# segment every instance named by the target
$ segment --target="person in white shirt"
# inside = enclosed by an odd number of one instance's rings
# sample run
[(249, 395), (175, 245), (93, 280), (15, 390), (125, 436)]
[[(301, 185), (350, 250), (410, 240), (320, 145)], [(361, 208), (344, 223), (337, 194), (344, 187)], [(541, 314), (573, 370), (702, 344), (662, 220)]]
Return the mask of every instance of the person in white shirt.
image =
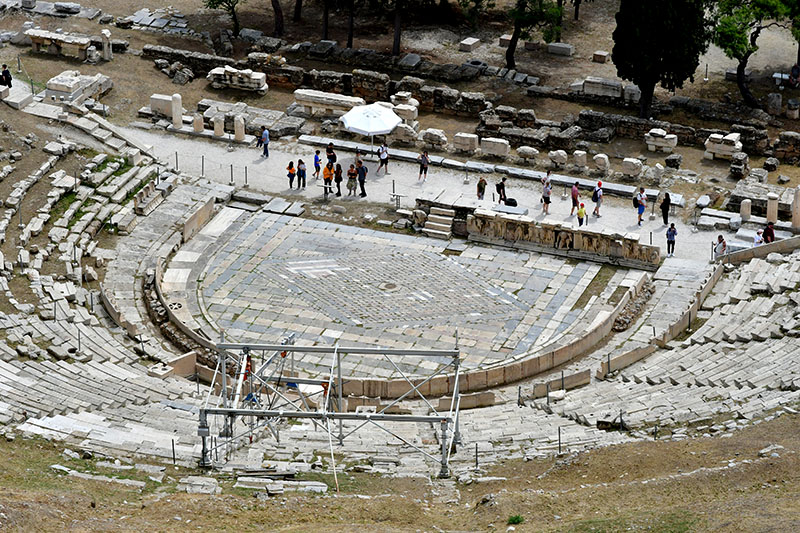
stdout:
[(376, 171), (376, 175), (383, 167), (386, 175), (390, 174), (388, 171), (388, 162), (389, 160), (388, 147), (385, 141), (378, 150), (379, 158), (379, 166)]
[(754, 237), (753, 242), (753, 246), (755, 247), (760, 245), (764, 243), (763, 234), (763, 230), (759, 229)]
[(714, 258), (717, 259), (727, 253), (727, 244), (723, 236), (724, 235), (719, 235), (717, 240), (714, 244)]
[(602, 204), (603, 198), (602, 182), (598, 181), (596, 186), (592, 194), (592, 199), (595, 204), (595, 207), (593, 213), (595, 217), (601, 217), (600, 212), (600, 208)]
[(637, 196), (638, 205), (637, 209), (638, 215), (638, 224), (640, 227), (643, 223), (643, 215), (646, 209), (647, 197), (644, 187), (640, 187), (639, 192)]

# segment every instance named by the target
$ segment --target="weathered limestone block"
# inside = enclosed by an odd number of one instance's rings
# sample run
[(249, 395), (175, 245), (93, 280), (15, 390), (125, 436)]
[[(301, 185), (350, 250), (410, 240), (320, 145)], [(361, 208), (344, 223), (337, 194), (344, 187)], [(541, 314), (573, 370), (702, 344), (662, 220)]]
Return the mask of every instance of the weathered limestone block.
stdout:
[(212, 69), (207, 75), (207, 79), (211, 82), (211, 86), (216, 89), (225, 89), (229, 88), (248, 91), (254, 91), (264, 96), (268, 91), (268, 85), (266, 81), (266, 74), (262, 72), (255, 72), (249, 69), (239, 70), (227, 65)]
[(244, 119), (241, 115), (237, 115), (234, 119), (234, 140), (238, 142), (243, 142), (245, 139), (245, 123)]
[(775, 193), (770, 192), (767, 196), (767, 210), (766, 217), (768, 222), (772, 222), (774, 223), (778, 221), (778, 213), (779, 201), (780, 197)]
[(294, 91), (295, 102), (306, 110), (310, 114), (314, 114), (320, 111), (327, 115), (331, 115), (335, 113), (343, 114), (356, 106), (365, 105), (366, 103), (364, 99), (359, 97), (354, 97), (332, 93), (328, 93), (311, 89), (298, 89)]
[(162, 116), (172, 116), (172, 97), (168, 95), (158, 94), (152, 94), (150, 98), (150, 109), (154, 114)]
[(111, 32), (107, 29), (101, 30), (102, 52), (103, 60), (107, 61), (111, 61), (113, 58), (113, 54), (111, 38)]
[(770, 115), (777, 116), (781, 114), (782, 110), (782, 95), (779, 93), (770, 93), (767, 97), (767, 111)]
[(601, 154), (594, 155), (593, 160), (596, 168), (601, 171), (606, 172), (609, 170), (610, 166), (609, 157), (605, 154)]
[(418, 115), (418, 108), (415, 106), (407, 104), (400, 104), (393, 107), (394, 112), (402, 119), (403, 119), (405, 123), (409, 124), (417, 119)]
[(557, 168), (562, 168), (567, 164), (568, 160), (568, 156), (565, 150), (556, 150), (548, 152), (548, 157), (553, 165)]
[(731, 133), (726, 135), (718, 134), (711, 134), (705, 142), (705, 147), (704, 158), (709, 159), (731, 159), (734, 153), (742, 151), (741, 133)]
[(594, 76), (588, 76), (583, 83), (583, 92), (585, 95), (596, 96), (601, 96), (615, 98), (620, 98), (623, 94), (623, 90), (622, 83), (618, 81)]
[(749, 199), (745, 199), (741, 201), (740, 208), (740, 215), (743, 221), (748, 221), (751, 216), (751, 209), (752, 201)]
[(671, 153), (677, 145), (678, 141), (677, 135), (673, 134), (669, 134), (664, 130), (660, 128), (653, 128), (647, 133), (645, 135), (644, 139), (649, 151), (667, 153)]
[(444, 147), (447, 143), (447, 139), (446, 135), (444, 131), (440, 129), (429, 128), (420, 133), (420, 140), (431, 146), (439, 148)]
[(194, 132), (198, 133), (202, 133), (204, 129), (204, 123), (203, 116), (196, 112), (193, 116), (193, 128)]
[(792, 227), (795, 231), (800, 230), (800, 186), (797, 186), (794, 191), (794, 194), (792, 206), (792, 217), (791, 219)]
[(47, 53), (53, 55), (61, 55), (78, 59), (84, 62), (87, 58), (87, 51), (91, 44), (91, 40), (87, 37), (76, 36), (39, 29), (28, 29), (24, 33), (27, 37), (31, 39), (33, 51)]
[(219, 137), (223, 137), (225, 133), (224, 130), (224, 123), (225, 119), (223, 114), (216, 114), (212, 119), (213, 126), (214, 130), (214, 136)]
[(368, 99), (381, 101), (388, 100), (389, 94), (389, 88), (391, 81), (388, 74), (365, 70), (357, 69), (352, 71), (352, 92), (355, 97), (362, 97)]
[(176, 93), (172, 95), (171, 110), (172, 124), (174, 128), (179, 129), (181, 128), (183, 123), (182, 119), (183, 115), (182, 98), (180, 94)]
[(483, 138), (480, 142), (480, 146), (483, 154), (504, 158), (508, 156), (510, 152), (510, 145), (509, 140), (497, 138)]
[(462, 40), (459, 44), (459, 50), (463, 52), (471, 52), (480, 44), (480, 39), (472, 37), (469, 37)]
[(731, 156), (730, 172), (731, 176), (737, 179), (741, 179), (746, 177), (750, 174), (749, 157), (745, 152), (736, 152)]
[(559, 43), (555, 42), (553, 43), (549, 43), (547, 49), (548, 53), (555, 55), (566, 56), (568, 57), (574, 55), (574, 46), (570, 44), (564, 43)]
[(392, 132), (389, 137), (392, 143), (398, 143), (406, 145), (413, 145), (417, 141), (418, 135), (415, 129), (406, 124), (399, 124)]
[(472, 154), (477, 150), (479, 143), (479, 137), (474, 134), (460, 132), (455, 134), (453, 142), (454, 149), (458, 151)]
[(642, 172), (643, 166), (642, 162), (638, 159), (634, 158), (624, 158), (622, 164), (622, 173), (627, 176), (634, 177), (634, 178), (640, 176)]
[(600, 50), (594, 52), (592, 58), (593, 62), (598, 63), (607, 63), (610, 56), (609, 52)]
[(582, 150), (577, 150), (573, 152), (574, 163), (576, 167), (583, 168), (587, 167), (587, 153)]
[(519, 146), (516, 151), (519, 157), (528, 162), (536, 157), (540, 152), (535, 148), (527, 146)]

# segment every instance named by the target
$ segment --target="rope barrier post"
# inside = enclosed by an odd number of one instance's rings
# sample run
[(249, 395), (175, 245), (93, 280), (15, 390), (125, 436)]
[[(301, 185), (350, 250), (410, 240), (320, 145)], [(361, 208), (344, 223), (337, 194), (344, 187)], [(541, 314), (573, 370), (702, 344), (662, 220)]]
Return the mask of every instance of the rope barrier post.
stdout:
[(81, 337), (80, 328), (79, 328), (76, 323), (77, 337), (77, 352), (80, 353), (81, 351)]
[(565, 390), (565, 383), (564, 376), (564, 372), (562, 369), (561, 374), (561, 389), (564, 390)]
[(201, 177), (205, 177), (204, 168), (204, 155), (201, 155)]
[(653, 233), (652, 231), (648, 232), (650, 233), (650, 244), (652, 247), (653, 241)]
[(449, 478), (449, 473), (447, 463), (447, 432), (448, 420), (444, 417), (441, 422), (441, 466), (439, 476), (439, 478)]
[(548, 406), (550, 403), (550, 382), (546, 383), (546, 402)]
[(244, 184), (244, 188), (248, 188), (249, 187), (248, 180), (248, 168), (249, 167), (245, 166), (245, 172), (244, 177), (245, 175)]
[(173, 466), (176, 466), (176, 458), (175, 445), (175, 441), (176, 440), (172, 439), (172, 450)]
[(18, 53), (17, 60), (18, 65), (17, 68), (17, 72), (18, 74), (21, 73), (22, 69), (21, 64), (21, 59), (19, 54)]
[(478, 444), (476, 441), (475, 446), (475, 468), (476, 472), (479, 468), (478, 459)]
[(559, 426), (558, 429), (558, 454), (561, 455), (562, 453), (562, 435), (561, 426)]
[(178, 171), (179, 169), (178, 153), (176, 150), (175, 155), (175, 170)]
[(231, 163), (230, 168), (230, 185), (232, 186), (235, 184), (233, 170), (233, 166)]

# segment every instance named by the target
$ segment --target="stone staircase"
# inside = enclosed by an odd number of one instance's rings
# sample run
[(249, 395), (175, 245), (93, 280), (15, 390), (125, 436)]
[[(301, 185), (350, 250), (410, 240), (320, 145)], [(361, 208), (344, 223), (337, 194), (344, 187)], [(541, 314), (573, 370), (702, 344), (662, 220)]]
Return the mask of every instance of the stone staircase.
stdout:
[(425, 235), (430, 237), (448, 240), (452, 237), (452, 229), (453, 219), (455, 215), (455, 211), (451, 209), (447, 209), (436, 207), (431, 207), (429, 214), (422, 231)]
[(0, 92), (2, 96), (2, 101), (11, 107), (18, 110), (22, 109), (33, 101), (33, 96), (29, 86), (17, 80), (15, 80), (10, 90), (5, 89), (9, 93), (5, 95), (5, 91)]

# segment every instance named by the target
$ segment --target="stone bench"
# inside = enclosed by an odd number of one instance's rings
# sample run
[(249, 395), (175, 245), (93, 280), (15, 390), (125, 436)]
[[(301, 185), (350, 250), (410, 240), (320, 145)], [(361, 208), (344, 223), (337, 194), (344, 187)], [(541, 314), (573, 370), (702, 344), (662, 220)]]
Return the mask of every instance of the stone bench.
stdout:
[(366, 101), (362, 98), (332, 93), (309, 89), (296, 89), (294, 93), (295, 102), (304, 109), (302, 110), (311, 115), (319, 114), (330, 115), (340, 115), (345, 113), (356, 106), (366, 105)]

